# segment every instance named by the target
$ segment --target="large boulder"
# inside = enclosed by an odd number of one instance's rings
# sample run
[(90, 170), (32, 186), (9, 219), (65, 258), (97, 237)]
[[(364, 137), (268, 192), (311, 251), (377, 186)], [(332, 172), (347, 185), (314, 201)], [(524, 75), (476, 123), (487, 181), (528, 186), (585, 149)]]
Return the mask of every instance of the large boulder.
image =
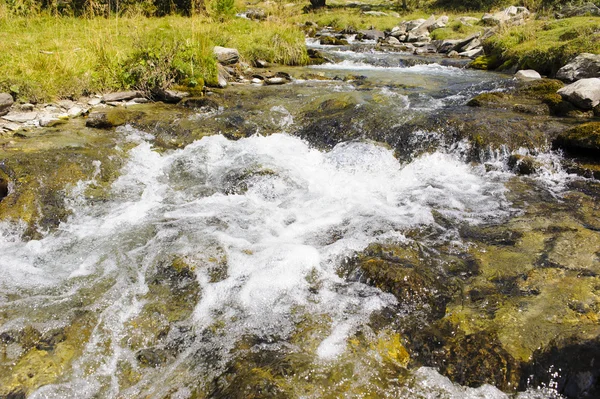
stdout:
[(578, 107), (585, 110), (590, 110), (599, 105), (600, 103), (600, 78), (591, 78), (587, 79), (583, 79), (559, 89), (558, 92), (564, 99), (572, 103)]
[(600, 54), (583, 53), (581, 54), (557, 71), (556, 78), (564, 81), (571, 82), (581, 79), (600, 77)]
[(13, 104), (13, 99), (11, 95), (6, 93), (0, 93), (0, 116), (8, 113), (9, 109)]
[(240, 57), (238, 50), (233, 48), (227, 48), (218, 46), (214, 46), (213, 52), (219, 63), (223, 65), (229, 65), (234, 64), (238, 62)]

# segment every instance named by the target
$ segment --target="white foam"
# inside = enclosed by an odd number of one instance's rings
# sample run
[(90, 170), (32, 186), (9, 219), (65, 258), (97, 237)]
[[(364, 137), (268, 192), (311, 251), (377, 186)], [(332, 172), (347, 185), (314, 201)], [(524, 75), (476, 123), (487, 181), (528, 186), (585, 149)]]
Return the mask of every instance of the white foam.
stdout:
[[(94, 364), (94, 370), (69, 382), (75, 393), (83, 379), (88, 387), (110, 384), (115, 392), (114, 374), (119, 360), (131, 358), (130, 350), (120, 347), (125, 322), (141, 310), (140, 296), (146, 293), (145, 270), (161, 260), (177, 255), (196, 259), (196, 272), (203, 295), (193, 314), (193, 323), (198, 332), (218, 321), (226, 325), (220, 351), (227, 357), (227, 349), (246, 334), (287, 336), (295, 329), (294, 312), (300, 308), (312, 315), (327, 314), (329, 333), (316, 350), (319, 357), (330, 361), (344, 352), (347, 338), (377, 310), (397, 303), (395, 297), (358, 282), (347, 282), (337, 274), (342, 259), (376, 241), (404, 242), (403, 229), (434, 224), (433, 209), (449, 218), (472, 223), (501, 218), (509, 214), (502, 182), (491, 180), (482, 167), (474, 167), (449, 154), (435, 153), (422, 156), (405, 166), (398, 163), (390, 149), (366, 142), (343, 143), (326, 153), (313, 149), (300, 139), (282, 133), (266, 137), (255, 136), (232, 142), (221, 136), (206, 137), (182, 149), (159, 155), (144, 141), (131, 150), (129, 160), (113, 187), (113, 199), (103, 204), (74, 203), (74, 215), (55, 232), (38, 241), (24, 242), (0, 227), (1, 266), (3, 291), (85, 281), (109, 277), (117, 281), (96, 306), (101, 320), (82, 358)], [(227, 269), (220, 280), (212, 282), (207, 265), (213, 253), (223, 253)], [(86, 369), (85, 360), (80, 360), (77, 367)], [(51, 396), (50, 387), (39, 391)], [(67, 388), (62, 384), (53, 393)], [(111, 342), (108, 350), (101, 342)]]

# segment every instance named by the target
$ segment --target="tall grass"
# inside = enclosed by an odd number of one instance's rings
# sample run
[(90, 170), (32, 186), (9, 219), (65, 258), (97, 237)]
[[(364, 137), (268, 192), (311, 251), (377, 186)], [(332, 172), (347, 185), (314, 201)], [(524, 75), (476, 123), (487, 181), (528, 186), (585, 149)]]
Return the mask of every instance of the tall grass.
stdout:
[(86, 19), (60, 16), (41, 15), (33, 17), (0, 17), (0, 91), (12, 91), (23, 100), (41, 102), (56, 98), (76, 98), (82, 95), (122, 89), (134, 88), (150, 91), (154, 88), (165, 88), (173, 84), (193, 86), (216, 83), (216, 62), (211, 49), (216, 45), (238, 48), (244, 61), (251, 62), (259, 58), (272, 62), (294, 65), (306, 64), (308, 60), (304, 43), (304, 35), (297, 27), (280, 21), (261, 23), (232, 17), (221, 22), (208, 16), (148, 18), (142, 16), (105, 19), (101, 18)]
[(498, 35), (493, 36), (484, 43), (486, 53), (496, 57), (499, 62), (517, 66), (523, 69), (534, 69), (543, 74), (553, 76), (561, 66), (580, 53), (586, 52), (600, 54), (600, 18), (594, 17), (576, 17), (557, 20), (544, 21), (540, 20), (532, 21), (525, 25), (503, 29)]

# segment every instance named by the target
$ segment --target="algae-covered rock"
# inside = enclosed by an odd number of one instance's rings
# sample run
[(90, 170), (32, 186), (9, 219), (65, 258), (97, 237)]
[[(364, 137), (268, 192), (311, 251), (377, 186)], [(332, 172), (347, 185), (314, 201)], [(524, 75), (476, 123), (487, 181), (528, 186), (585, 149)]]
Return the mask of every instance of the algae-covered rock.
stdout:
[(600, 154), (600, 122), (589, 122), (564, 131), (557, 136), (553, 143), (555, 147), (564, 149), (574, 153), (592, 154), (595, 155)]
[(506, 93), (500, 92), (493, 92), (489, 93), (483, 93), (476, 96), (467, 102), (467, 105), (474, 107), (483, 107), (487, 106), (498, 107), (498, 105), (506, 103), (506, 100), (508, 100), (512, 97)]
[(94, 128), (106, 129), (123, 125), (136, 119), (142, 116), (141, 112), (132, 111), (122, 108), (114, 108), (107, 111), (97, 111), (90, 113), (86, 121), (86, 126)]
[(532, 386), (546, 385), (554, 387), (558, 393), (569, 398), (593, 398), (600, 397), (600, 368), (596, 367), (600, 359), (600, 338), (590, 340), (580, 341), (572, 339), (555, 340), (548, 348), (541, 348), (535, 352), (531, 360), (525, 368), (521, 382), (522, 389)]
[(43, 334), (32, 327), (27, 326), (21, 331), (11, 337), (3, 334), (4, 339), (0, 339), (0, 353), (6, 353), (6, 344), (18, 345), (22, 348), (21, 355), (15, 360), (7, 364), (0, 364), (0, 397), (25, 397), (41, 386), (56, 382), (62, 375), (69, 371), (72, 362), (81, 354), (92, 331), (95, 319), (88, 313), (82, 313), (77, 317), (65, 328), (58, 331), (53, 331)]
[(395, 296), (401, 304), (422, 310), (426, 317), (434, 319), (442, 317), (445, 313), (445, 307), (450, 298), (447, 287), (436, 270), (427, 263), (419, 249), (413, 246), (392, 246), (377, 244), (373, 244), (360, 254), (354, 262), (356, 269), (350, 271), (349, 276), (357, 276), (363, 281)]
[(320, 38), (320, 44), (323, 45), (334, 45), (339, 46), (344, 45), (348, 45), (348, 41), (344, 39), (340, 39), (332, 36), (324, 36)]
[(524, 175), (529, 175), (534, 173), (539, 170), (541, 165), (531, 156), (525, 156), (516, 154), (512, 154), (508, 159), (507, 163), (510, 168), (514, 170), (519, 174)]

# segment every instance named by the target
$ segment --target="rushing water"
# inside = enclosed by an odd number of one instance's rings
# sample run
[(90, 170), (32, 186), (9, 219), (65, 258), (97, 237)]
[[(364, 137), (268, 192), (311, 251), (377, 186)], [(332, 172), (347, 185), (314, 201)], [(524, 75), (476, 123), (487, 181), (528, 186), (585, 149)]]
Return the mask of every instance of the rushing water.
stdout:
[[(459, 248), (465, 245), (458, 236), (458, 227), (502, 222), (519, 213), (506, 195), (506, 184), (514, 175), (498, 160), (494, 170), (464, 161), (460, 145), (418, 156), (408, 163), (400, 163), (389, 148), (370, 142), (342, 142), (329, 151), (316, 150), (300, 139), (284, 132), (295, 124), (285, 102), (269, 109), (283, 133), (229, 140), (220, 135), (206, 137), (178, 150), (157, 153), (152, 145), (153, 135), (128, 127), (120, 131), (128, 146), (127, 163), (110, 189), (109, 200), (97, 201), (83, 194), (96, 180), (82, 181), (67, 194), (72, 214), (67, 221), (38, 240), (22, 240), (23, 226), (6, 223), (0, 226), (0, 309), (6, 314), (0, 333), (31, 325), (44, 332), (81, 322), (80, 341), (70, 366), (29, 396), (33, 398), (94, 397), (287, 397), (266, 387), (249, 395), (243, 376), (263, 366), (254, 358), (264, 356), (284, 369), (276, 379), (290, 397), (505, 398), (509, 396), (488, 384), (474, 389), (454, 384), (431, 368), (423, 367), (401, 372), (402, 378), (388, 374), (394, 367), (382, 371), (382, 353), (374, 343), (359, 351), (351, 345), (359, 334), (372, 343), (383, 341), (390, 332), (369, 327), (372, 319), (390, 309), (399, 317), (411, 313), (412, 307), (398, 302), (396, 297), (341, 272), (347, 260), (373, 243), (407, 245), (416, 242), (410, 231), (434, 229), (436, 234), (418, 243), (442, 242)], [(376, 90), (391, 99), (401, 114), (457, 104), (478, 91), (500, 89), (508, 83), (503, 77), (436, 64), (407, 67), (379, 66), (367, 61), (378, 54), (337, 53), (338, 63), (312, 69), (337, 73), (350, 71), (387, 82), (403, 80), (413, 87), (407, 90), (383, 85)], [(568, 174), (549, 167), (535, 177), (548, 192), (560, 192)], [(518, 394), (523, 398), (548, 397), (553, 392), (541, 389)], [(314, 90), (315, 81), (296, 82), (298, 92)], [(543, 155), (546, 165), (554, 165), (552, 155)], [(331, 81), (321, 86), (331, 91)], [(417, 87), (427, 85), (427, 94)]]

